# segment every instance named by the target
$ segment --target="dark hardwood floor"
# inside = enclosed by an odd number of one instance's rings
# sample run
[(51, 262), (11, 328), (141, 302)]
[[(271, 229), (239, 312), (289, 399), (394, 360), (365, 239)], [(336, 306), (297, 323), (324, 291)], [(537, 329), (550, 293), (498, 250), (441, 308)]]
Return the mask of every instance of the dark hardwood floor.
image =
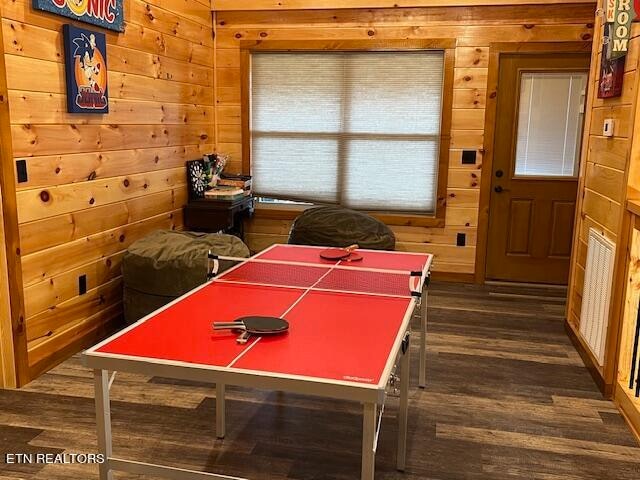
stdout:
[[(417, 341), (413, 342), (412, 386), (410, 396), (408, 467), (405, 474), (395, 472), (396, 398), (390, 398), (383, 419), (376, 467), (378, 480), (457, 479), (510, 480), (532, 479), (551, 480), (640, 480), (640, 449), (613, 404), (603, 399), (563, 330), (564, 291), (433, 283), (429, 298), (428, 389), (417, 390)], [(356, 404), (274, 392), (228, 388), (227, 437), (224, 441), (215, 440), (215, 392), (212, 386), (118, 373), (111, 392), (115, 456), (257, 479), (358, 479), (360, 466), (361, 408)], [(96, 450), (92, 374), (74, 357), (20, 391), (0, 391), (0, 452), (87, 453)], [(97, 467), (84, 465), (6, 465), (0, 459), (0, 480), (89, 480), (97, 478)], [(117, 474), (117, 479), (142, 477)]]

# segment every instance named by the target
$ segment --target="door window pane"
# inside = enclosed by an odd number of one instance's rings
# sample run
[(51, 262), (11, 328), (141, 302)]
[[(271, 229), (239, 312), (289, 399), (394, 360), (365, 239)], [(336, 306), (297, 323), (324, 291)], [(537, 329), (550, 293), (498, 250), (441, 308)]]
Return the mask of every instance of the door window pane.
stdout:
[(583, 124), (585, 91), (587, 82), (587, 73), (567, 73), (534, 72), (522, 74), (521, 80), (515, 170), (516, 176), (562, 176), (573, 177), (577, 175)]

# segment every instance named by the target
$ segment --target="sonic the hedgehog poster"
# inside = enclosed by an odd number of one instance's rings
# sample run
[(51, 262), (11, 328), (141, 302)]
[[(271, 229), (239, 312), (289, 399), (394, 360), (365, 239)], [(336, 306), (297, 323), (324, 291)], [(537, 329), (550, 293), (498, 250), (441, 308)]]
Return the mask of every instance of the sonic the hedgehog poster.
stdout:
[(32, 4), (35, 9), (49, 12), (116, 31), (124, 32), (124, 25), (123, 0), (32, 0)]
[(101, 114), (108, 113), (109, 108), (107, 78), (108, 74), (107, 65), (106, 42), (104, 34), (79, 28), (72, 25), (63, 25), (64, 36), (68, 113), (96, 113)]

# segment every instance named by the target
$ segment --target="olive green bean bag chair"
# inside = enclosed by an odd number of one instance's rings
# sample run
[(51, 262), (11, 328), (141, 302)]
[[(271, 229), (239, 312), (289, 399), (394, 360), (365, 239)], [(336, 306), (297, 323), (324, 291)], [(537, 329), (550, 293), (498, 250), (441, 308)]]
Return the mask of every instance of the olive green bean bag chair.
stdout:
[[(166, 230), (159, 230), (133, 243), (126, 252), (123, 260), (124, 306), (125, 319), (128, 324), (133, 323), (150, 313), (207, 281), (208, 265), (207, 255), (209, 250), (218, 255), (237, 257), (249, 257), (249, 249), (240, 239), (232, 235), (185, 232)], [(223, 271), (234, 264), (229, 261), (220, 261), (220, 270)]]
[(290, 244), (344, 247), (357, 243), (361, 248), (380, 250), (395, 250), (395, 237), (390, 228), (380, 221), (371, 216), (361, 212), (334, 206), (325, 206), (305, 210), (295, 221), (291, 229), (288, 242)]

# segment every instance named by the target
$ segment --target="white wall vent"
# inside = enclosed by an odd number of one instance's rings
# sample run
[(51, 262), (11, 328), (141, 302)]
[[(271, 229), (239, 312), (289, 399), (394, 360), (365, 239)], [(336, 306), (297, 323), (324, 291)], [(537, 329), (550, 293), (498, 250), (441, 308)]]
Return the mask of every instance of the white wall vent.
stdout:
[(589, 232), (587, 256), (580, 321), (580, 331), (601, 367), (604, 363), (605, 347), (609, 316), (609, 308), (612, 291), (612, 284), (615, 254), (615, 244), (591, 227)]

